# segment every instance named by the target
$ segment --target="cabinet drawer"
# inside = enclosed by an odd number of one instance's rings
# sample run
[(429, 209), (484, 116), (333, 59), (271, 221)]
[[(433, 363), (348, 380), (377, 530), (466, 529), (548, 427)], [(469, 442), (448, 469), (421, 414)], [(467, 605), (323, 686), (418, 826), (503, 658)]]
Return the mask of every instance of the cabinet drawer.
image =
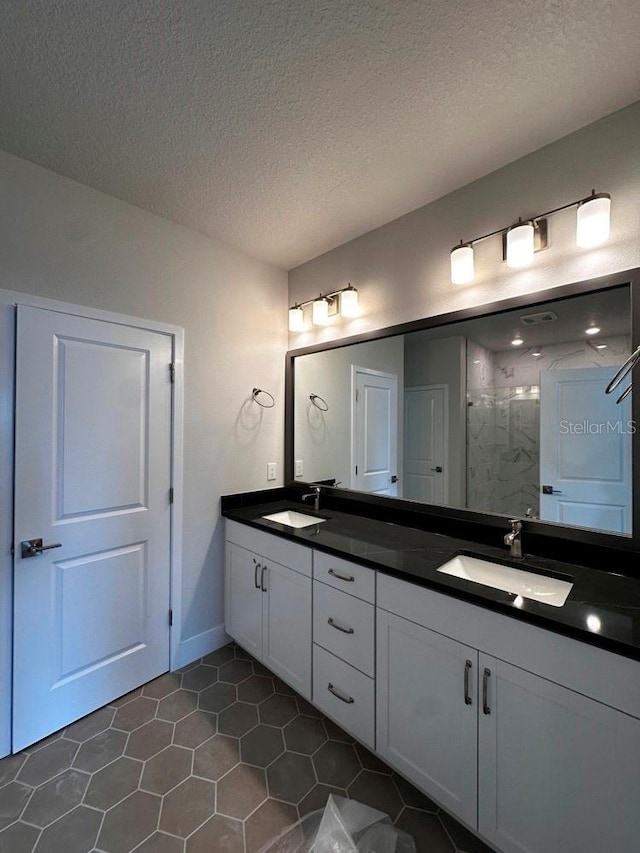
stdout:
[(373, 606), (314, 580), (313, 629), (313, 641), (373, 678), (374, 670), (375, 618)]
[(226, 540), (247, 549), (260, 556), (267, 561), (272, 561), (286, 566), (307, 576), (312, 576), (312, 549), (273, 534), (267, 533), (226, 518), (225, 523)]
[(375, 571), (366, 567), (314, 550), (313, 563), (313, 570), (314, 578), (370, 603), (375, 603)]
[(374, 680), (365, 675), (318, 646), (314, 644), (313, 651), (314, 679), (313, 677), (313, 703), (342, 727), (371, 749), (375, 749), (374, 703)]

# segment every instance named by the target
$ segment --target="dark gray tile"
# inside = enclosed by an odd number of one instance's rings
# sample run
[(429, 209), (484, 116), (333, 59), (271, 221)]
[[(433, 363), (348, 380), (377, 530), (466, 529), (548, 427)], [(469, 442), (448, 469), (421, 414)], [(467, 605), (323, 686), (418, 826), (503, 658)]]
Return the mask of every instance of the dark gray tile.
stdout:
[(134, 699), (138, 697), (142, 694), (142, 688), (140, 687), (116, 699), (109, 703), (110, 706), (118, 708), (130, 702)]
[(305, 755), (289, 752), (285, 752), (270, 765), (267, 770), (268, 787), (270, 796), (276, 799), (296, 804), (307, 794), (316, 783), (316, 780), (311, 758)]
[(201, 779), (190, 777), (164, 797), (160, 819), (159, 829), (171, 834), (185, 838), (206, 821), (216, 811), (216, 787), (214, 783)]
[(77, 853), (87, 853), (93, 849), (103, 815), (98, 811), (80, 805), (43, 830), (36, 845), (34, 853)]
[(22, 816), (23, 821), (41, 827), (45, 827), (82, 802), (90, 778), (89, 774), (70, 768), (35, 790)]
[(160, 701), (157, 709), (156, 716), (159, 719), (171, 722), (176, 722), (193, 712), (198, 706), (198, 695), (196, 692), (180, 689)]
[(246, 853), (256, 853), (269, 840), (277, 836), (288, 827), (297, 821), (297, 814), (295, 806), (272, 799), (268, 799), (245, 821), (245, 833)]
[(391, 775), (393, 772), (389, 766), (387, 765), (379, 758), (359, 743), (355, 743), (356, 752), (364, 769), (370, 770), (387, 775)]
[(392, 778), (399, 792), (404, 805), (416, 809), (433, 813), (438, 813), (439, 809), (438, 805), (402, 777), (394, 773)]
[(225, 683), (216, 683), (202, 691), (199, 695), (199, 708), (206, 711), (218, 713), (236, 701), (237, 697), (236, 686)]
[(0, 853), (32, 853), (34, 845), (39, 834), (40, 830), (21, 822), (17, 822), (0, 832)]
[(183, 676), (183, 688), (199, 692), (214, 683), (218, 680), (218, 672), (216, 667), (204, 665), (198, 665)]
[(138, 728), (155, 717), (158, 704), (157, 700), (141, 696), (134, 699), (118, 709), (115, 716), (112, 724), (114, 728), (129, 732)]
[(186, 853), (244, 853), (244, 845), (243, 826), (242, 822), (222, 815), (215, 815), (191, 836), (186, 842)]
[(152, 720), (130, 734), (125, 751), (125, 755), (142, 760), (147, 760), (170, 744), (174, 733), (174, 727), (172, 723), (158, 720)]
[(300, 818), (311, 812), (324, 809), (330, 794), (346, 797), (347, 795), (345, 790), (328, 785), (320, 784), (316, 784), (306, 796), (301, 801), (298, 805), (298, 809)]
[(240, 737), (256, 726), (258, 722), (258, 714), (256, 706), (248, 703), (236, 702), (218, 714), (218, 730), (220, 733), (236, 737)]
[(233, 684), (238, 684), (250, 677), (253, 673), (251, 662), (238, 659), (234, 660), (220, 666), (218, 672), (218, 677), (221, 682), (225, 682)]
[(127, 740), (127, 735), (123, 732), (112, 729), (107, 730), (95, 736), (81, 746), (75, 758), (73, 767), (89, 772), (94, 772), (110, 763), (122, 754)]
[(227, 645), (209, 654), (202, 658), (202, 663), (207, 665), (216, 666), (220, 666), (234, 659), (235, 657), (235, 653), (234, 646), (230, 645)]
[(300, 696), (296, 696), (296, 699), (299, 711), (300, 714), (321, 719), (323, 716), (322, 712), (320, 711), (312, 705), (305, 699)]
[(391, 777), (364, 769), (347, 790), (350, 797), (381, 811), (388, 815), (392, 822), (397, 818), (403, 808), (403, 804)]
[(331, 720), (325, 717), (323, 721), (329, 740), (331, 740), (351, 744), (355, 744), (355, 739), (349, 734)]
[(174, 744), (190, 748), (195, 748), (217, 733), (217, 715), (206, 712), (198, 709), (177, 723), (176, 722), (173, 738)]
[(140, 846), (135, 848), (135, 853), (183, 853), (184, 841), (173, 836), (160, 832), (155, 832)]
[(146, 762), (140, 785), (141, 789), (150, 791), (159, 794), (165, 794), (190, 775), (194, 753), (189, 749), (185, 749), (181, 747), (171, 745)]
[(415, 810), (406, 807), (396, 822), (396, 827), (408, 833), (414, 839), (417, 851), (429, 851), (429, 853), (455, 853), (455, 848), (440, 822), (438, 816)]
[(240, 745), (241, 760), (246, 763), (262, 767), (266, 767), (284, 751), (284, 743), (281, 729), (260, 724), (251, 731), (241, 738)]
[(133, 793), (138, 787), (143, 766), (142, 762), (122, 756), (93, 775), (84, 799), (85, 804), (105, 810), (110, 808), (121, 800)]
[(106, 729), (110, 726), (116, 711), (108, 706), (102, 708), (87, 716), (81, 719), (64, 730), (64, 738), (82, 743), (87, 740)]
[(451, 838), (457, 850), (461, 853), (492, 853), (492, 849), (474, 835), (463, 826), (443, 811), (441, 811), (439, 817), (446, 831)]
[(239, 762), (239, 745), (237, 739), (221, 735), (217, 735), (194, 750), (193, 774), (215, 781), (222, 777)]
[(258, 711), (261, 722), (270, 725), (282, 727), (298, 715), (296, 702), (293, 697), (276, 694), (268, 698), (258, 706)]
[(297, 695), (295, 690), (294, 690), (287, 684), (278, 677), (274, 677), (274, 689), (276, 693), (287, 696), (291, 697), (295, 697)]
[(253, 675), (238, 686), (238, 699), (242, 701), (258, 704), (274, 693), (273, 680), (264, 676)]
[(78, 744), (69, 740), (58, 739), (29, 756), (17, 776), (17, 780), (34, 787), (44, 783), (66, 769), (70, 767), (78, 750)]
[(63, 730), (62, 729), (42, 739), (34, 744), (24, 748), (23, 752), (28, 755), (29, 755), (47, 746), (60, 738), (62, 735)]
[(306, 716), (298, 716), (284, 727), (284, 733), (285, 742), (288, 750), (308, 754), (312, 754), (327, 741), (327, 735), (322, 720)]
[(144, 840), (157, 829), (158, 817), (161, 805), (161, 798), (152, 794), (140, 791), (136, 791), (105, 814), (98, 841), (96, 846), (107, 853), (128, 853)]
[(334, 741), (329, 741), (320, 748), (314, 755), (312, 759), (314, 764), (319, 782), (343, 788), (347, 788), (361, 771), (361, 766), (353, 745)]
[(249, 661), (254, 661), (255, 659), (253, 656), (241, 647), (234, 643), (230, 645), (234, 646), (235, 657), (238, 658)]
[(5, 828), (19, 818), (32, 792), (32, 788), (15, 781), (9, 783), (0, 789), (0, 830)]
[(201, 658), (196, 658), (195, 660), (175, 671), (180, 674), (184, 674), (197, 666), (201, 664), (202, 660)]
[(218, 782), (217, 801), (217, 811), (222, 814), (240, 819), (244, 819), (254, 811), (267, 797), (267, 790), (264, 770), (247, 765), (239, 764)]
[(0, 760), (0, 787), (5, 784), (14, 780), (27, 758), (27, 753), (18, 753), (18, 754), (8, 756)]
[(182, 686), (182, 675), (177, 672), (169, 672), (150, 682), (145, 685), (142, 692), (144, 696), (160, 700), (177, 690)]

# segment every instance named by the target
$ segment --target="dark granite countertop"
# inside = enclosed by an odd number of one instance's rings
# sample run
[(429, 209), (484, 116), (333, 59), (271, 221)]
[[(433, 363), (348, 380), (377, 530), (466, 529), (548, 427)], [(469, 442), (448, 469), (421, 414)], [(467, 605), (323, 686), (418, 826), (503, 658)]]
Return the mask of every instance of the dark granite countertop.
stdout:
[[(526, 535), (523, 539), (525, 558), (521, 561), (510, 560), (507, 549), (501, 548), (331, 509), (322, 510), (316, 515), (327, 520), (320, 524), (298, 529), (263, 520), (261, 516), (289, 508), (311, 515), (316, 514), (306, 506), (291, 500), (280, 500), (235, 506), (233, 500), (224, 498), (222, 515), (233, 520), (328, 553), (358, 562), (380, 571), (547, 629), (640, 661), (640, 581), (617, 573), (615, 564), (596, 569), (527, 554)], [(513, 594), (437, 572), (438, 568), (459, 553), (472, 554), (521, 569), (541, 572), (571, 579), (573, 587), (563, 607), (556, 607), (528, 599), (517, 599)]]

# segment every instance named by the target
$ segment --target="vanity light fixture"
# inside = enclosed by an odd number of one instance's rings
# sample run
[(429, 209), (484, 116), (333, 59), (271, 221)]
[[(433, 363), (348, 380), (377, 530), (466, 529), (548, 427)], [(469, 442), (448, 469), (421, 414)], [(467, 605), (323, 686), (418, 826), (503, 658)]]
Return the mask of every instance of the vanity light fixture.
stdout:
[(512, 345), (517, 347), (522, 345), (523, 344), (523, 340), (519, 332), (517, 332), (511, 342)]
[(538, 358), (542, 356), (542, 354), (541, 350), (535, 350), (531, 353), (534, 358)]
[(590, 326), (585, 329), (585, 334), (592, 336), (597, 334), (602, 330), (595, 323), (591, 323)]
[(597, 350), (602, 350), (608, 347), (607, 346), (606, 344), (596, 344), (595, 346)]
[(332, 315), (337, 313), (346, 318), (358, 317), (359, 309), (358, 290), (350, 284), (346, 287), (326, 294), (320, 294), (316, 297), (293, 305), (288, 311), (289, 321), (288, 326), (290, 332), (299, 332), (305, 330), (304, 309), (311, 305), (311, 317), (313, 325), (326, 325)]
[(494, 236), (501, 235), (503, 244), (503, 259), (510, 268), (518, 268), (528, 265), (533, 259), (534, 253), (548, 247), (547, 231), (548, 217), (571, 207), (577, 207), (576, 230), (576, 244), (582, 248), (590, 248), (604, 243), (610, 236), (610, 219), (611, 197), (606, 193), (597, 193), (593, 188), (591, 195), (553, 209), (524, 221), (520, 218), (516, 224), (495, 230), (468, 241), (461, 240), (459, 244), (452, 249), (450, 254), (451, 270), (451, 280), (453, 284), (467, 284), (474, 280), (474, 244)]

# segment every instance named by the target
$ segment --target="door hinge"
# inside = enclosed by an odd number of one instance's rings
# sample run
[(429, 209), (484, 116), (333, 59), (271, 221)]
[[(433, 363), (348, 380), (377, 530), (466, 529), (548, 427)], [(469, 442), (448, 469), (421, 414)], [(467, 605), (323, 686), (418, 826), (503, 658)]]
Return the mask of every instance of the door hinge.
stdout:
[(175, 383), (175, 372), (176, 374), (175, 366), (175, 362), (171, 362), (169, 365), (170, 379), (171, 383)]
[(169, 611), (169, 626), (171, 627), (173, 624), (173, 613), (171, 609)]
[(169, 491), (169, 504), (173, 504), (174, 502), (174, 488), (170, 486)]

